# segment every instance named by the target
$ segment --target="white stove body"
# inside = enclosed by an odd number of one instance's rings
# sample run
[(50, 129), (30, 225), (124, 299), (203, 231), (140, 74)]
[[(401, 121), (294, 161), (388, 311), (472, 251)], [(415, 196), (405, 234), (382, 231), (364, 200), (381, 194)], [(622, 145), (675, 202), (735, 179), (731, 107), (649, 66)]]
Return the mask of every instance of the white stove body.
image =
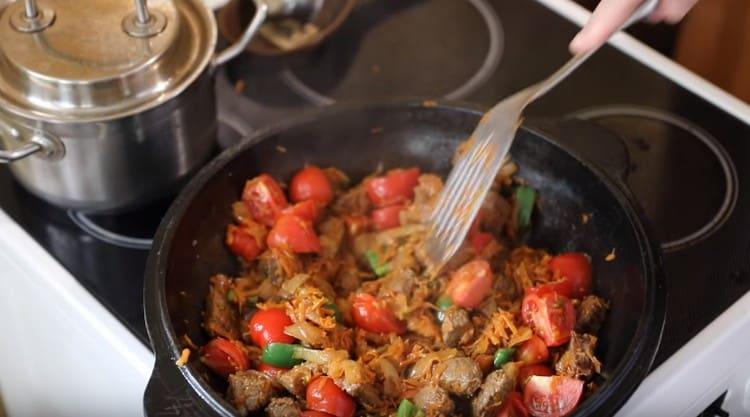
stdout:
[[(154, 360), (152, 353), (23, 230), (0, 210), (0, 358), (0, 417), (4, 413), (9, 417), (39, 417), (138, 416), (143, 414), (142, 397)], [(617, 415), (624, 417), (677, 416), (695, 417), (726, 390), (727, 394), (723, 407), (732, 417), (750, 415), (750, 299), (748, 293), (652, 373)], [(627, 35), (619, 34), (610, 41), (617, 48), (743, 121), (750, 124), (750, 106), (695, 75)], [(590, 13), (569, 0), (536, 0), (581, 26)]]

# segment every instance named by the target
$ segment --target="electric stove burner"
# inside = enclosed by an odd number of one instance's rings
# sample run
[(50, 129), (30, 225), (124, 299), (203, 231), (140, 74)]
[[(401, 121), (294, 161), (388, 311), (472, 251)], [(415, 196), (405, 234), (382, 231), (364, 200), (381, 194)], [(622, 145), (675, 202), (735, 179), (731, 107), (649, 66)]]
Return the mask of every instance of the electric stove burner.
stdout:
[(673, 114), (646, 108), (623, 106), (593, 108), (575, 113), (574, 117), (593, 121), (618, 133), (624, 141), (630, 156), (631, 164), (628, 170), (626, 182), (639, 200), (651, 222), (665, 251), (675, 251), (692, 245), (704, 239), (721, 227), (733, 210), (737, 199), (737, 174), (729, 155), (716, 139), (699, 127)]
[(501, 22), (495, 10), (484, 0), (469, 0), (463, 3), (452, 0), (419, 1), (413, 2), (372, 0), (361, 3), (337, 33), (326, 43), (325, 48), (310, 53), (302, 58), (302, 65), (291, 65), (281, 72), (281, 78), (287, 86), (310, 102), (319, 105), (327, 105), (339, 100), (364, 99), (372, 100), (398, 96), (421, 96), (460, 99), (466, 97), (487, 81), (495, 71), (502, 56), (504, 36)]

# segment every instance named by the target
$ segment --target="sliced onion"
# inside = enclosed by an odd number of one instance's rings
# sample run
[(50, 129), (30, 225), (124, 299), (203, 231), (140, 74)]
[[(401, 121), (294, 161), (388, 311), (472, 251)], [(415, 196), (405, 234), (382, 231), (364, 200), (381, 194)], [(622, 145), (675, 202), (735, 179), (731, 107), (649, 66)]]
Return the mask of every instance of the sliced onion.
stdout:
[(298, 274), (283, 283), (278, 294), (285, 298), (289, 298), (293, 296), (299, 287), (307, 281), (311, 277), (306, 274)]
[(286, 327), (284, 333), (298, 339), (307, 345), (315, 347), (320, 347), (326, 342), (326, 335), (325, 331), (310, 323), (306, 322), (299, 322)]
[(385, 395), (394, 398), (400, 398), (402, 391), (402, 380), (396, 368), (392, 362), (385, 358), (380, 358), (375, 361), (376, 373), (379, 369), (379, 373), (383, 380), (384, 390)]
[(360, 387), (372, 381), (368, 381), (362, 364), (350, 359), (340, 359), (332, 361), (328, 365), (328, 370), (327, 374), (332, 377), (341, 388), (352, 396), (357, 396)]
[(415, 363), (409, 372), (409, 377), (411, 378), (418, 379), (427, 375), (432, 370), (432, 366), (436, 363), (444, 362), (448, 359), (458, 356), (458, 351), (455, 349), (446, 349), (440, 351), (431, 353), (426, 355)]

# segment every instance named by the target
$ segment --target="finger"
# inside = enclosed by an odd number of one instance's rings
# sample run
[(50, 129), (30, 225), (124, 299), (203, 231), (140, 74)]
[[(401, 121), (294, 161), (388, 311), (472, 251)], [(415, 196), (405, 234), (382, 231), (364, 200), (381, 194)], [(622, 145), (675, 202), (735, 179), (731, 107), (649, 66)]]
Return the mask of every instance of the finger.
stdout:
[(601, 1), (584, 27), (570, 43), (569, 48), (572, 53), (576, 54), (588, 51), (601, 45), (615, 32), (624, 24), (634, 11), (642, 2), (642, 0), (601, 0)]

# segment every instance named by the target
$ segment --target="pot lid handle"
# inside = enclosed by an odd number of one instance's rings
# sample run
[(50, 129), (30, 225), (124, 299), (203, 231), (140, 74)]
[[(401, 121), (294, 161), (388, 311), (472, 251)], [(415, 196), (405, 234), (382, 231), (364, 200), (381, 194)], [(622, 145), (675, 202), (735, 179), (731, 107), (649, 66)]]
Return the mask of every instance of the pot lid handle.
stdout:
[(32, 33), (41, 31), (48, 27), (54, 22), (55, 14), (53, 10), (48, 8), (39, 8), (37, 4), (36, 0), (24, 0), (24, 7), (21, 11), (11, 16), (11, 24), (17, 31), (28, 33)]
[[(166, 25), (166, 19), (163, 14), (155, 10), (149, 10), (147, 4), (147, 0), (134, 0), (135, 6), (135, 10), (124, 18), (122, 25), (125, 32), (131, 36), (141, 38), (154, 36), (162, 32)], [(29, 2), (34, 0), (25, 0)]]
[(269, 10), (268, 4), (263, 0), (253, 0), (256, 7), (256, 12), (241, 37), (233, 44), (215, 55), (212, 62), (214, 68), (219, 66), (234, 58), (238, 55), (243, 52), (267, 18)]

